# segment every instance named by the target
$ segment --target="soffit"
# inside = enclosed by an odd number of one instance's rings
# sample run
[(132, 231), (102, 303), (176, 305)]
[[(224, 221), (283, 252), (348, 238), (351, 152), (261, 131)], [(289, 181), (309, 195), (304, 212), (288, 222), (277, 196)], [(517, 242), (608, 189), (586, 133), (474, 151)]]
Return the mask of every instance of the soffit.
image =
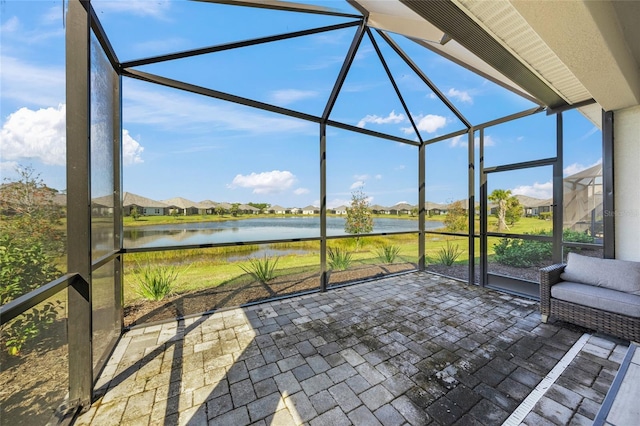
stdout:
[(591, 95), (571, 71), (557, 56), (545, 42), (533, 29), (509, 1), (453, 0), (462, 10), (478, 23), (496, 40), (500, 43), (551, 88), (570, 104), (572, 104), (591, 99)]
[(591, 121), (598, 128), (602, 129), (602, 108), (597, 102), (592, 104), (578, 108), (581, 114)]
[(558, 61), (564, 63), (584, 86), (595, 100), (606, 110), (617, 110), (637, 105), (640, 103), (639, 37), (640, 9), (636, 2), (620, 1), (573, 1), (535, 2), (519, 0), (509, 0), (512, 5), (558, 57)]
[[(594, 98), (589, 91), (563, 62), (509, 1), (452, 0), (464, 11), (482, 25), (483, 29), (490, 34), (523, 63), (532, 70), (557, 93), (570, 104), (574, 104)], [(581, 113), (600, 129), (602, 124), (602, 107), (597, 103), (577, 108)], [(632, 31), (640, 31), (640, 27), (635, 26)]]
[(635, 59), (637, 65), (640, 67), (640, 1), (617, 1), (612, 3), (614, 9), (621, 26), (624, 37), (628, 44), (631, 52)]

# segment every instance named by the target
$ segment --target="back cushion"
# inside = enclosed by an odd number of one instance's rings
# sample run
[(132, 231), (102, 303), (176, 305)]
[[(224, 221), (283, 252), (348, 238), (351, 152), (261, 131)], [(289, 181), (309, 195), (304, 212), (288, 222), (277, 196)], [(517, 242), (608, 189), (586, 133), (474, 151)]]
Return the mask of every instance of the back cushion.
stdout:
[(603, 259), (584, 256), (574, 253), (568, 253), (567, 265), (560, 277), (566, 281), (578, 282), (611, 289), (637, 295), (640, 295), (640, 262), (636, 262), (613, 259)]

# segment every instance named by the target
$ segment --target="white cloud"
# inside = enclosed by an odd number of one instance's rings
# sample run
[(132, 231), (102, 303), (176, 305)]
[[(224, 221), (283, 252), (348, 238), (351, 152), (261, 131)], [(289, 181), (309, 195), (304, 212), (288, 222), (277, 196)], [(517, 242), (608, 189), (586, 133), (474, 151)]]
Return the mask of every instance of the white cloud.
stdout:
[(212, 102), (204, 98), (168, 91), (162, 88), (149, 89), (148, 85), (126, 79), (124, 83), (123, 96), (123, 114), (126, 122), (150, 125), (164, 129), (169, 129), (181, 132), (209, 132), (213, 126), (220, 131), (229, 130), (250, 132), (255, 134), (309, 131), (317, 132), (314, 124), (300, 120), (265, 113), (224, 103)]
[(56, 5), (57, 6), (50, 7), (48, 11), (40, 17), (40, 21), (44, 24), (58, 24), (58, 23), (62, 24), (63, 16), (63, 12), (60, 6)]
[(468, 135), (464, 134), (463, 135), (459, 135), (452, 138), (449, 142), (449, 146), (453, 148), (456, 147), (467, 147), (468, 145), (467, 138), (468, 140)]
[(381, 174), (377, 174), (376, 176), (375, 174), (375, 179), (379, 180), (382, 179), (382, 175)]
[[(496, 142), (496, 140), (490, 135), (485, 135), (484, 138), (484, 146), (487, 147), (491, 146), (495, 146)], [(476, 136), (474, 140), (475, 147), (480, 145), (480, 140), (478, 136)]]
[[(468, 147), (468, 135), (464, 134), (450, 139), (449, 146), (453, 148), (460, 147), (464, 148)], [(491, 146), (495, 146), (496, 141), (489, 134), (484, 137), (484, 146), (487, 147)], [(479, 148), (480, 143), (479, 136), (474, 137), (474, 146)]]
[(92, 5), (97, 12), (130, 13), (139, 16), (148, 16), (160, 19), (165, 19), (170, 8), (170, 0), (155, 0), (151, 1), (147, 0), (130, 0), (124, 1), (102, 0), (93, 0)]
[(459, 100), (460, 102), (472, 104), (473, 103), (473, 99), (472, 98), (467, 91), (464, 91), (458, 90), (454, 88), (450, 88), (447, 94), (450, 97)]
[[(349, 206), (352, 200), (348, 199), (344, 199), (336, 198), (329, 201), (327, 201), (327, 208), (331, 209), (334, 208), (341, 206)], [(319, 205), (319, 201), (315, 201), (317, 202), (313, 205)]]
[(552, 197), (553, 184), (552, 181), (547, 181), (549, 182), (541, 183), (536, 182), (532, 185), (524, 185), (516, 187), (511, 190), (513, 195), (523, 195), (535, 198), (543, 199), (547, 199)]
[[(66, 165), (66, 104), (61, 104), (56, 108), (52, 107), (34, 110), (24, 107), (9, 115), (0, 131), (2, 142), (2, 159), (9, 160), (36, 159), (45, 164), (56, 165)], [(143, 162), (141, 155), (144, 149), (135, 139), (130, 136), (127, 130), (123, 128), (123, 163), (127, 165)], [(99, 132), (101, 129), (93, 129)]]
[(122, 148), (123, 164), (126, 165), (138, 164), (143, 162), (141, 156), (144, 149), (134, 138), (130, 136), (129, 131), (123, 128), (122, 141)]
[(356, 54), (354, 58), (354, 61), (358, 61), (363, 60), (367, 57), (372, 53), (374, 52), (374, 50), (373, 46), (369, 46), (369, 45), (365, 46), (361, 45)]
[(6, 160), (15, 160), (27, 158), (36, 158), (45, 164), (58, 165), (64, 165), (66, 161), (66, 142), (65, 105), (60, 104), (56, 109), (52, 107), (35, 111), (24, 107), (9, 115), (1, 129), (2, 149), (2, 157)]
[(24, 105), (32, 105), (44, 107), (58, 104), (64, 102), (65, 96), (65, 74), (64, 67), (55, 67), (55, 66), (43, 67), (28, 63), (16, 58), (2, 55), (0, 59), (2, 66), (2, 71), (0, 74), (0, 84), (2, 88), (1, 95), (3, 99), (12, 99)]
[[(41, 25), (28, 28), (23, 25), (19, 18), (13, 16), (5, 21), (0, 27), (0, 33), (3, 39), (3, 50), (7, 51), (14, 50), (19, 46), (14, 46), (9, 43), (4, 43), (9, 41), (28, 45), (34, 45), (52, 38), (60, 38), (64, 37), (65, 32), (62, 26), (62, 12), (60, 7), (53, 7), (39, 19)], [(54, 9), (57, 10), (57, 14), (52, 13)]]
[(363, 118), (357, 123), (357, 127), (361, 128), (365, 127), (366, 123), (384, 124), (395, 123), (399, 123), (404, 122), (406, 118), (404, 114), (401, 113), (396, 115), (395, 110), (392, 110), (387, 117), (382, 117), (375, 115), (368, 115)]
[(15, 16), (13, 16), (7, 20), (1, 25), (0, 26), (0, 32), (4, 35), (18, 31), (20, 27), (20, 23), (19, 19)]
[(3, 178), (6, 178), (11, 175), (14, 175), (16, 171), (20, 166), (18, 162), (14, 161), (0, 161), (0, 176), (3, 176)]
[(271, 102), (282, 105), (287, 105), (302, 100), (312, 98), (318, 96), (318, 92), (314, 91), (310, 91), (291, 89), (284, 89), (271, 92), (270, 95)]
[[(330, 45), (343, 44), (348, 33), (337, 31), (329, 32), (321, 33), (309, 36), (310, 40), (316, 44), (323, 45)], [(344, 63), (344, 57), (342, 61)]]
[(586, 166), (579, 163), (574, 163), (570, 165), (565, 167), (563, 170), (563, 175), (566, 176), (564, 177), (573, 175), (579, 172), (584, 170), (602, 163), (602, 159), (599, 159), (594, 163), (590, 165)]
[(233, 189), (237, 187), (252, 189), (254, 194), (265, 194), (281, 192), (291, 187), (296, 182), (296, 177), (289, 171), (284, 171), (274, 170), (269, 172), (256, 173), (254, 172), (248, 175), (236, 175), (231, 184), (227, 185), (227, 187)]
[(367, 174), (362, 174), (360, 175), (353, 175), (354, 179), (363, 181), (368, 179), (371, 177)]
[(365, 182), (361, 180), (359, 180), (355, 182), (350, 186), (350, 189), (355, 189), (360, 188), (365, 185)]
[[(428, 114), (427, 116), (420, 115), (414, 118), (417, 122), (417, 127), (419, 131), (425, 131), (428, 133), (434, 133), (439, 129), (444, 127), (447, 121), (445, 117), (437, 115)], [(403, 127), (402, 130), (405, 134), (410, 134), (414, 133), (413, 127)]]
[(577, 140), (581, 141), (585, 140), (588, 138), (592, 135), (600, 131), (600, 130), (598, 127), (594, 126)]
[(293, 191), (295, 195), (302, 195), (307, 194), (311, 191), (309, 189), (305, 188), (298, 188)]

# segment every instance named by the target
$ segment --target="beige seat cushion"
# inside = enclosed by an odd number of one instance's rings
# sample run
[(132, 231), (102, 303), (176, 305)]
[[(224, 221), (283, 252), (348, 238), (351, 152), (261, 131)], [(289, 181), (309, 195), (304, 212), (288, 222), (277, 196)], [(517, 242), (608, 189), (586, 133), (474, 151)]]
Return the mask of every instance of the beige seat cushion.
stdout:
[(633, 295), (610, 289), (586, 284), (565, 281), (551, 286), (551, 296), (553, 298), (609, 312), (616, 313), (636, 318), (640, 318), (640, 295)]

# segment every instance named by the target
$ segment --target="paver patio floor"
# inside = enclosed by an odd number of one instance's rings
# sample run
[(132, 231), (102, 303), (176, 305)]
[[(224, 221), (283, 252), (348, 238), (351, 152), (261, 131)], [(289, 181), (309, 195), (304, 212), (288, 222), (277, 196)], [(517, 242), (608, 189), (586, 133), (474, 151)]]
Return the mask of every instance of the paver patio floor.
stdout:
[[(345, 425), (502, 424), (583, 335), (586, 331), (560, 323), (541, 324), (537, 302), (473, 286), (424, 272), (415, 272), (333, 290), (131, 330), (124, 334), (97, 384), (99, 399), (75, 423), (79, 425), (245, 425)], [(589, 339), (566, 369), (525, 417), (523, 424), (591, 424), (624, 356), (625, 343), (596, 336), (585, 336)]]

